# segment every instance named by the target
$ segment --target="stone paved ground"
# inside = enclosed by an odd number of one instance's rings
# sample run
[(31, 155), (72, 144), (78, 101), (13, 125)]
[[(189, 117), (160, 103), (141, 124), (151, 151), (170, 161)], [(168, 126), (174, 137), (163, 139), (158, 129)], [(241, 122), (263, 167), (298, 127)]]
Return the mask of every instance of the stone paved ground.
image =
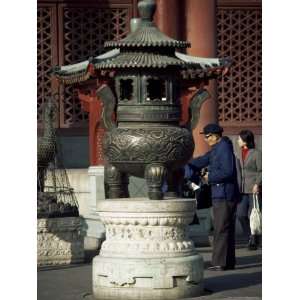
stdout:
[[(189, 300), (249, 300), (256, 300), (261, 299), (262, 291), (262, 255), (261, 250), (253, 251), (248, 251), (242, 244), (238, 244), (236, 252), (237, 256), (237, 265), (235, 270), (216, 272), (204, 270), (206, 295), (195, 298), (189, 298)], [(92, 300), (91, 292), (92, 290), (92, 265), (92, 263), (65, 267), (51, 267), (42, 269), (38, 271), (38, 300)], [(197, 248), (205, 260), (205, 267), (207, 267), (211, 258), (211, 247)]]
[[(197, 299), (206, 300), (217, 300), (221, 299), (232, 300), (254, 300), (261, 299), (262, 293), (262, 250), (253, 251), (249, 251), (243, 245), (238, 245), (236, 250), (237, 260), (237, 265), (235, 270), (217, 272), (205, 270), (204, 272), (205, 282), (205, 287), (208, 292), (212, 292), (211, 294), (196, 298), (192, 298), (195, 300)], [(200, 248), (199, 251), (203, 256), (206, 266), (208, 266), (211, 258), (211, 248)]]

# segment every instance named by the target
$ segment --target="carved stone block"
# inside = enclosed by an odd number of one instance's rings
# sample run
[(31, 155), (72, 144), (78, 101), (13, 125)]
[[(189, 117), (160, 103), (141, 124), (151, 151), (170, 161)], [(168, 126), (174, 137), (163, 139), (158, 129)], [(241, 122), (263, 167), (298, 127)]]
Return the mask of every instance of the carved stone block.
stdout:
[(81, 219), (77, 217), (67, 217), (63, 218), (50, 218), (38, 219), (37, 230), (37, 256), (38, 260), (37, 262), (38, 266), (55, 265), (59, 265), (83, 262), (84, 258), (83, 236), (81, 233)]

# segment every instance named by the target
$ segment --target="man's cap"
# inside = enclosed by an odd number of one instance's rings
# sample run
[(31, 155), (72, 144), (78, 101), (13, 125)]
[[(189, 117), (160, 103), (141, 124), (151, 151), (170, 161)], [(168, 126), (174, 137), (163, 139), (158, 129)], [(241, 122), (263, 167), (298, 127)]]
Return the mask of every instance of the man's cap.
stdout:
[(200, 134), (222, 134), (223, 130), (223, 128), (217, 124), (213, 123), (207, 125), (203, 128), (203, 132), (200, 132)]

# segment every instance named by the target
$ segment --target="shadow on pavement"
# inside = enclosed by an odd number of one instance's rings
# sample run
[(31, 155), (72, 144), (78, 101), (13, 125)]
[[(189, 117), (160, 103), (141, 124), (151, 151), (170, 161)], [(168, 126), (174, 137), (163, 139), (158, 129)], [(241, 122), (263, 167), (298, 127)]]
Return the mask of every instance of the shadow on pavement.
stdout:
[(241, 266), (236, 266), (235, 270), (236, 268), (236, 270), (247, 269), (253, 268), (262, 267), (262, 263), (257, 263), (259, 264), (252, 264)]
[(206, 289), (211, 291), (214, 293), (226, 290), (240, 289), (246, 287), (258, 285), (262, 283), (262, 276), (261, 272), (253, 272), (255, 273), (250, 273), (226, 274), (219, 276), (211, 277), (207, 278), (204, 280), (204, 284)]
[(236, 260), (237, 265), (243, 265), (248, 264), (261, 263), (262, 261), (262, 256), (260, 253), (256, 255), (243, 256), (237, 257)]
[(65, 265), (49, 266), (38, 267), (37, 270), (38, 272), (45, 271), (60, 270), (76, 268), (79, 268), (86, 265), (91, 265), (91, 263), (79, 263), (77, 264)]
[[(259, 267), (263, 266), (262, 265), (262, 258), (261, 254), (257, 254), (257, 255), (246, 256), (238, 257), (236, 259), (236, 266), (235, 268), (236, 270), (243, 269)], [(206, 269), (211, 266), (211, 262), (209, 261), (205, 261), (204, 264), (204, 269)]]

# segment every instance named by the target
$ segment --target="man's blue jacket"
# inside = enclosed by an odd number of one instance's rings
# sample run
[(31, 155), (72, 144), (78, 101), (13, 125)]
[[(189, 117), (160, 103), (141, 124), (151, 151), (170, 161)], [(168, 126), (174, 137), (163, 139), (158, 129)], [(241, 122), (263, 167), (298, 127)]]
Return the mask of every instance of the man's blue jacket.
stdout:
[(212, 201), (215, 202), (227, 200), (228, 201), (239, 201), (239, 190), (237, 177), (236, 162), (232, 143), (228, 137), (222, 137), (220, 141), (212, 147), (211, 151), (208, 152), (204, 155), (191, 160), (188, 164), (191, 168), (198, 171), (205, 167), (208, 167), (208, 182), (211, 186), (212, 197)]

